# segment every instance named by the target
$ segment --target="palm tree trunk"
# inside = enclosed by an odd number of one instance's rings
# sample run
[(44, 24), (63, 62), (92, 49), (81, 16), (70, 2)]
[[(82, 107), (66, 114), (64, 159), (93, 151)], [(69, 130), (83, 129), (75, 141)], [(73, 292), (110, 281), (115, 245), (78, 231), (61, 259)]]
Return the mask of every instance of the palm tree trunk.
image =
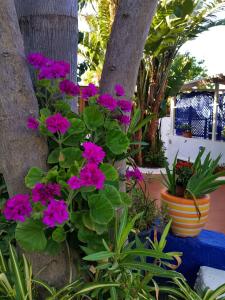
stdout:
[[(138, 72), (138, 70), (142, 56), (145, 43), (149, 30), (152, 19), (154, 15), (158, 0), (138, 0), (134, 1), (128, 0), (119, 1), (118, 9), (116, 14), (107, 48), (104, 66), (100, 83), (100, 89), (101, 93), (107, 93), (114, 94), (114, 86), (119, 83), (124, 86), (128, 98), (132, 97), (135, 89)], [(118, 169), (121, 174), (125, 174), (126, 164), (124, 160), (117, 165)], [(125, 185), (121, 185), (121, 190), (125, 190)]]
[(32, 88), (32, 84), (26, 62), (23, 45), (22, 37), (19, 28), (14, 2), (13, 0), (1, 0), (0, 7), (0, 26), (1, 30), (0, 39), (0, 68), (1, 72), (0, 81), (0, 138), (1, 142), (0, 151), (0, 159), (1, 171), (5, 179), (8, 191), (10, 196), (19, 193), (24, 193), (26, 190), (24, 183), (24, 177), (31, 166), (46, 168), (47, 146), (44, 140), (26, 128), (26, 121), (29, 115), (38, 116), (38, 106), (36, 97)]
[[(33, 52), (40, 52), (49, 57), (58, 60), (63, 60), (68, 61), (71, 65), (71, 80), (76, 81), (77, 75), (77, 56), (78, 34), (78, 20), (77, 16), (78, 10), (77, 0), (24, 0), (15, 0), (16, 7), (21, 31), (23, 36), (26, 54)], [(75, 100), (73, 102), (72, 108), (77, 111), (77, 104)]]

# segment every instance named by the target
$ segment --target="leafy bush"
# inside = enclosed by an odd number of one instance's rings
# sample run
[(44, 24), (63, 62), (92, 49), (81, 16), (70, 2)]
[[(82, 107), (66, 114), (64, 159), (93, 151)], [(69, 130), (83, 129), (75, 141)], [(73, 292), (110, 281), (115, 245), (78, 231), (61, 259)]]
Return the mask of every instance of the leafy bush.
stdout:
[(165, 225), (168, 221), (167, 211), (165, 206), (157, 206), (156, 200), (151, 198), (150, 194), (148, 193), (147, 188), (145, 183), (143, 183), (144, 186), (135, 187), (130, 190), (130, 196), (132, 200), (132, 204), (129, 209), (129, 216), (132, 220), (138, 214), (142, 213), (140, 217), (136, 220), (135, 224), (135, 228), (139, 231), (148, 230), (151, 228), (155, 227), (161, 230), (165, 227)]

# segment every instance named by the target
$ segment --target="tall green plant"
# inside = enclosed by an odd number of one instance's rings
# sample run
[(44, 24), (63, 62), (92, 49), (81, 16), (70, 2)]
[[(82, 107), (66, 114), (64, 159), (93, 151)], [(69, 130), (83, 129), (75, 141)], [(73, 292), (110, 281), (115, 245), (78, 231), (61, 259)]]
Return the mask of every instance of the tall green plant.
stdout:
[[(104, 288), (91, 294), (91, 299), (104, 299), (103, 297), (104, 293), (106, 298), (111, 296), (111, 299), (125, 299), (129, 300), (138, 299), (154, 299), (154, 294), (157, 290), (155, 287), (153, 294), (149, 294), (151, 287), (155, 285), (154, 277), (171, 278), (182, 278), (182, 275), (174, 271), (163, 268), (163, 266), (167, 266), (171, 267), (172, 265), (168, 263), (172, 261), (181, 255), (181, 253), (170, 252), (166, 253), (163, 252), (166, 244), (166, 239), (171, 223), (171, 222), (168, 223), (163, 233), (159, 242), (156, 239), (152, 244), (152, 249), (146, 249), (140, 239), (136, 236), (135, 240), (129, 241), (129, 235), (132, 231), (136, 220), (141, 217), (141, 214), (135, 216), (132, 220), (128, 221), (128, 213), (126, 208), (120, 218), (120, 221), (116, 220), (115, 225), (115, 233), (114, 244), (108, 244), (103, 240), (104, 251), (90, 254), (82, 259), (89, 262), (90, 266), (89, 268), (93, 274), (93, 281), (97, 283), (98, 281), (108, 283), (114, 282), (118, 285), (113, 288)], [(153, 259), (152, 263), (146, 262), (146, 257)]]

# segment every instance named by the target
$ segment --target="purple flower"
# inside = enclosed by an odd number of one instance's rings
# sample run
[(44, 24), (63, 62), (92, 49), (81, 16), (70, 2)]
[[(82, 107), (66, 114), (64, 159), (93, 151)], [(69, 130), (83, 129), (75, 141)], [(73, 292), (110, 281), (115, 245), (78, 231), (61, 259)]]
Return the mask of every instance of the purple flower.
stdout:
[(41, 68), (39, 74), (38, 73), (38, 78), (39, 80), (46, 79), (52, 79), (65, 78), (70, 71), (70, 66), (67, 62), (61, 61), (49, 61), (46, 65)]
[(104, 94), (100, 96), (97, 101), (98, 103), (99, 104), (107, 109), (111, 111), (114, 111), (117, 106), (117, 102), (111, 95), (107, 94)]
[(55, 113), (57, 114), (51, 116), (46, 119), (46, 126), (49, 131), (54, 134), (54, 133), (59, 132), (62, 134), (65, 134), (71, 125), (68, 119), (64, 117), (59, 113)]
[(76, 176), (74, 176), (70, 178), (67, 183), (68, 183), (69, 187), (73, 190), (74, 190), (78, 189), (82, 187), (82, 184), (81, 179)]
[(83, 88), (81, 94), (82, 99), (87, 100), (91, 97), (92, 97), (98, 94), (98, 89), (94, 84), (90, 83), (88, 86)]
[(18, 194), (11, 198), (7, 201), (5, 207), (3, 211), (3, 215), (4, 214), (6, 219), (9, 220), (24, 222), (26, 219), (26, 218), (30, 217), (32, 211), (32, 207), (29, 199), (29, 195), (25, 194)]
[(82, 156), (88, 160), (88, 162), (97, 164), (101, 163), (104, 159), (105, 155), (106, 155), (102, 148), (102, 147), (99, 146), (91, 142), (85, 142), (83, 143), (84, 151)]
[(69, 214), (67, 205), (64, 200), (58, 200), (52, 199), (49, 204), (46, 210), (44, 210), (43, 219), (43, 223), (49, 227), (51, 228), (62, 224), (69, 219)]
[(32, 117), (29, 117), (27, 121), (27, 126), (28, 128), (33, 130), (37, 130), (39, 126), (39, 124), (38, 120)]
[(117, 116), (116, 118), (121, 124), (125, 125), (129, 125), (131, 120), (129, 116), (123, 115), (119, 115), (121, 116)]
[(117, 103), (120, 108), (123, 112), (131, 112), (132, 108), (132, 102), (128, 100), (118, 100), (118, 101)]
[(125, 94), (125, 92), (123, 86), (122, 86), (118, 84), (114, 86), (116, 87), (114, 88), (117, 96), (120, 97), (120, 96), (124, 96)]
[(27, 59), (28, 63), (32, 65), (34, 68), (39, 69), (45, 66), (46, 66), (46, 64), (49, 60), (40, 53), (32, 53), (28, 55)]
[(66, 94), (70, 96), (76, 96), (80, 94), (80, 90), (79, 86), (73, 83), (72, 81), (68, 80), (64, 80), (60, 82), (59, 87), (61, 92)]
[(59, 184), (53, 183), (41, 184), (43, 183), (37, 183), (33, 189), (32, 192), (32, 198), (34, 202), (40, 202), (44, 205), (45, 205), (51, 200), (55, 198), (55, 196), (61, 196), (61, 188)]
[(97, 165), (92, 163), (88, 163), (81, 171), (80, 174), (80, 178), (83, 186), (89, 187), (90, 186), (95, 186), (97, 190), (98, 189), (103, 189), (105, 179), (105, 175), (100, 169), (99, 170)]
[(134, 168), (134, 170), (127, 170), (126, 173), (126, 177), (129, 181), (129, 179), (133, 179), (137, 181), (140, 181), (144, 179), (142, 178), (144, 178), (142, 174), (138, 168)]

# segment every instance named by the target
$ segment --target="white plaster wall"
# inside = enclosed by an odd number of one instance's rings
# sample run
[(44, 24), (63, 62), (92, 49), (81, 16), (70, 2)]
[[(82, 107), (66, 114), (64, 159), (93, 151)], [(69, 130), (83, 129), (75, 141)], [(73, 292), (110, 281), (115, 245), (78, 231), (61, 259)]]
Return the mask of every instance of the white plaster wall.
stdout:
[(166, 117), (162, 119), (161, 132), (161, 136), (165, 146), (166, 150), (166, 155), (170, 164), (173, 160), (178, 151), (178, 158), (184, 160), (188, 160), (190, 157), (190, 161), (194, 161), (201, 147), (206, 147), (206, 153), (211, 152), (212, 157), (215, 158), (220, 154), (223, 154), (221, 159), (220, 164), (225, 164), (225, 142), (221, 141), (215, 141), (207, 140), (199, 138), (185, 138), (181, 136), (177, 136), (172, 134), (171, 129), (171, 117)]

